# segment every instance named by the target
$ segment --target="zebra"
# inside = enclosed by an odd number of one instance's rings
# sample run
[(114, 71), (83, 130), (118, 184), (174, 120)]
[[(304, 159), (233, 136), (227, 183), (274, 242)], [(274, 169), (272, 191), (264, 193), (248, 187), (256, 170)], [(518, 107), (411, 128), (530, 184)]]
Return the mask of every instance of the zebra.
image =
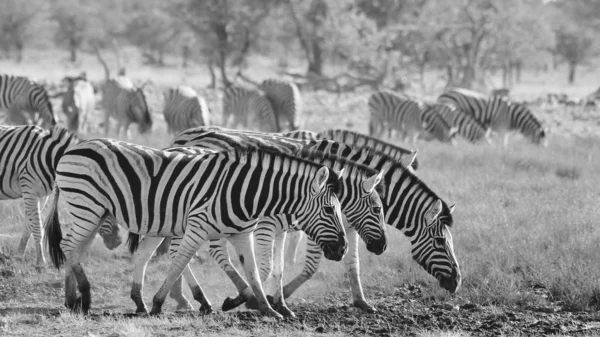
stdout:
[[(327, 153), (318, 158), (318, 162), (345, 171), (340, 197), (342, 210), (348, 221), (345, 228), (348, 236), (354, 236), (358, 233), (367, 245), (367, 250), (378, 255), (384, 252), (387, 245), (381, 204), (379, 195), (386, 188), (380, 184), (380, 174), (376, 171)], [(188, 130), (179, 135), (174, 142), (174, 146), (191, 146), (224, 151), (246, 146), (274, 147), (283, 152), (293, 153), (304, 150), (311, 154), (321, 148), (330, 147), (349, 149), (349, 147), (337, 142), (327, 140), (311, 143), (306, 147), (307, 142), (289, 139), (284, 140), (272, 134), (213, 128), (197, 128)], [(294, 228), (295, 218), (278, 216), (262, 219), (255, 233), (259, 255), (266, 255), (274, 240), (277, 245), (283, 244), (284, 232)], [(234, 299), (228, 298), (223, 305), (223, 310), (229, 310), (245, 302), (248, 296), (249, 289), (230, 262), (224, 239), (217, 242), (211, 242), (210, 254), (233, 280), (237, 287), (240, 295)], [(358, 260), (357, 256), (347, 262), (347, 268), (353, 284), (353, 291), (358, 302), (365, 302), (358, 274), (354, 273)], [(276, 293), (274, 302), (279, 312), (287, 316), (295, 315), (288, 309), (280, 293)], [(281, 291), (282, 269), (275, 268), (274, 278)], [(261, 280), (267, 279), (273, 268), (261, 268)], [(295, 228), (302, 228), (299, 223)], [(278, 260), (277, 265), (283, 267)], [(355, 240), (352, 245), (358, 245)]]
[[(56, 164), (65, 151), (70, 147), (78, 143), (77, 137), (67, 130), (56, 125), (50, 129), (44, 129), (38, 126), (29, 126), (0, 126), (0, 200), (5, 200), (23, 198), (26, 221), (17, 251), (17, 255), (23, 255), (31, 235), (33, 233), (37, 257), (37, 263), (41, 265), (45, 264), (45, 259), (42, 249), (42, 233), (39, 204), (39, 199), (49, 195), (54, 183)], [(121, 242), (117, 231), (113, 233), (109, 226), (105, 226), (103, 230), (103, 238), (106, 246), (110, 249), (116, 248)]]
[(470, 142), (475, 143), (483, 139), (489, 142), (491, 129), (486, 129), (475, 119), (469, 114), (454, 105), (439, 103), (434, 103), (433, 107), (448, 124), (458, 129), (458, 134)]
[(117, 135), (119, 136), (122, 130), (124, 131), (126, 138), (129, 138), (128, 131), (130, 123), (137, 123), (138, 127), (139, 133), (143, 134), (151, 130), (152, 126), (152, 119), (147, 104), (146, 98), (142, 88), (135, 88), (130, 80), (126, 77), (122, 76), (107, 80), (102, 89), (103, 89), (101, 104), (105, 112), (104, 128), (105, 136), (109, 133), (109, 120), (111, 116), (117, 120)]
[(406, 96), (400, 96), (390, 92), (384, 91), (380, 91), (372, 94), (368, 101), (369, 109), (370, 113), (369, 134), (372, 135), (382, 129), (386, 123), (389, 127), (403, 132), (405, 138), (412, 137), (414, 144), (421, 133), (428, 133), (440, 141), (447, 142), (452, 139), (456, 129), (450, 127), (442, 117), (428, 104), (420, 100)]
[(545, 137), (545, 131), (541, 126), (541, 124), (524, 104), (509, 101), (506, 97), (494, 96), (489, 98), (482, 94), (474, 91), (460, 88), (454, 88), (444, 93), (438, 98), (438, 102), (453, 105), (463, 110), (474, 117), (483, 127), (490, 128), (494, 131), (498, 132), (505, 133), (504, 142), (506, 146), (508, 138), (507, 132), (513, 130), (518, 130), (531, 140), (534, 144), (540, 144)]
[(205, 100), (197, 94), (195, 90), (190, 87), (182, 85), (176, 88), (169, 89), (165, 95), (165, 106), (163, 112), (164, 117), (167, 124), (169, 134), (178, 133), (186, 129), (206, 125), (210, 125), (210, 112)]
[[(226, 89), (223, 101), (223, 125), (226, 127), (236, 127), (241, 123), (243, 127), (257, 128), (259, 130), (267, 132), (278, 132), (277, 117), (270, 102), (265, 96), (258, 92), (249, 90), (239, 87), (230, 87)], [(231, 115), (233, 115), (233, 120), (230, 124)]]
[[(340, 261), (347, 250), (347, 241), (341, 217), (340, 204), (336, 195), (339, 191), (339, 177), (336, 172), (308, 160), (266, 149), (242, 149), (205, 154), (160, 150), (109, 139), (86, 140), (68, 150), (57, 163), (54, 197), (46, 224), (46, 238), (53, 263), (57, 268), (66, 263), (65, 294), (67, 308), (88, 314), (91, 302), (90, 284), (80, 263), (81, 257), (89, 248), (90, 239), (104, 220), (110, 218), (133, 234), (146, 236), (144, 240), (157, 242), (153, 249), (161, 242), (152, 237), (173, 237), (173, 245), (177, 247), (165, 281), (153, 299), (152, 315), (160, 314), (167, 294), (181, 274), (192, 273), (186, 266), (203, 241), (225, 237), (236, 247), (262, 313), (281, 318), (269, 305), (259, 280), (252, 243), (257, 218), (280, 213), (295, 213), (300, 221), (306, 222), (306, 230), (325, 252), (327, 258)], [(135, 255), (134, 277), (141, 276), (141, 280), (135, 279), (132, 288), (141, 296), (137, 298), (138, 312), (147, 312), (141, 294), (145, 267)], [(57, 204), (60, 199), (74, 222), (64, 240), (57, 215)], [(194, 289), (194, 294), (203, 293), (199, 286)], [(129, 244), (132, 252), (136, 243), (133, 239)], [(76, 284), (81, 295), (81, 302), (77, 297)], [(210, 308), (210, 302), (202, 305)]]
[[(384, 173), (385, 189), (386, 193), (383, 201), (385, 212), (386, 223), (402, 231), (411, 242), (413, 258), (429, 273), (437, 279), (441, 287), (453, 293), (459, 290), (461, 283), (460, 268), (454, 253), (452, 236), (449, 230), (453, 223), (452, 214), (454, 206), (449, 206), (443, 201), (427, 186), (416, 177), (412, 171), (400, 161), (390, 156), (367, 149), (354, 149), (327, 142), (323, 142), (313, 148), (337, 155), (373, 168)], [(309, 241), (305, 265), (301, 274), (283, 288), (283, 297), (287, 298), (316, 272), (321, 256), (319, 250)], [(183, 142), (175, 140), (175, 145), (187, 144), (204, 135), (215, 138), (215, 127), (209, 129), (213, 134), (204, 132), (200, 128), (186, 131), (181, 137), (187, 134), (187, 140)], [(372, 312), (376, 309), (369, 304), (354, 297), (354, 304), (364, 310)], [(217, 141), (204, 141), (210, 148), (228, 143), (222, 139)], [(357, 250), (349, 248), (348, 262), (357, 257)], [(272, 259), (263, 257), (261, 269), (270, 268), (266, 264)], [(255, 135), (260, 133), (252, 132), (238, 132), (238, 138), (243, 134)], [(234, 281), (239, 290), (243, 281)], [(349, 242), (354, 246), (352, 237), (348, 235)], [(358, 270), (354, 271), (350, 270), (349, 274), (358, 274)], [(354, 287), (359, 287), (351, 281), (354, 296)], [(282, 138), (283, 143), (290, 141)], [(281, 255), (281, 248), (277, 253)], [(268, 136), (276, 138), (273, 134)], [(231, 142), (233, 147), (236, 142)]]
[(16, 125), (37, 124), (45, 128), (50, 128), (56, 125), (57, 121), (53, 111), (49, 96), (44, 87), (36, 83), (25, 77), (2, 74), (0, 77), (0, 108), (7, 111), (7, 118), (6, 123)]
[(68, 87), (66, 92), (63, 96), (62, 103), (62, 111), (67, 117), (67, 127), (74, 132), (84, 132), (90, 127), (86, 124), (88, 116), (89, 115), (94, 112), (96, 101), (93, 87), (91, 83), (87, 81), (84, 73), (78, 77), (73, 78), (69, 77), (66, 77), (62, 80), (67, 83)]
[(278, 130), (282, 130), (284, 118), (288, 124), (288, 129), (292, 131), (298, 129), (298, 127), (295, 123), (302, 109), (302, 103), (299, 89), (293, 82), (273, 79), (267, 79), (262, 82), (261, 87), (272, 106), (275, 112)]

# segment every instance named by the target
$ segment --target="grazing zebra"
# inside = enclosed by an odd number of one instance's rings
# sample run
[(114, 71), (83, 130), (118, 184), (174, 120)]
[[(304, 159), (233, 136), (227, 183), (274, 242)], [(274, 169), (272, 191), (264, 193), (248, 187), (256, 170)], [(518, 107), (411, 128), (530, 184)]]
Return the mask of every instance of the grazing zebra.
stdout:
[(47, 91), (41, 86), (25, 77), (21, 77), (3, 74), (0, 77), (0, 108), (7, 111), (7, 118), (6, 123), (16, 125), (37, 124), (45, 128), (49, 128), (56, 125), (56, 120), (50, 100)]
[[(504, 97), (494, 96), (489, 98), (482, 94), (474, 91), (460, 88), (455, 88), (444, 93), (438, 98), (438, 102), (454, 105), (473, 116), (483, 127), (490, 128), (494, 131), (504, 133), (513, 130), (517, 130), (521, 132), (533, 142), (539, 144), (545, 137), (545, 133), (540, 123), (526, 106), (520, 103), (512, 102)], [(504, 142), (505, 146), (507, 142), (507, 134), (505, 134)]]
[(137, 123), (138, 127), (139, 133), (143, 134), (151, 130), (152, 126), (152, 120), (142, 88), (135, 88), (130, 80), (122, 75), (116, 78), (107, 80), (103, 87), (102, 101), (101, 101), (105, 114), (104, 126), (105, 132), (105, 137), (109, 133), (109, 118), (111, 116), (117, 120), (117, 134), (119, 137), (122, 129), (128, 139), (130, 135), (128, 131), (130, 123)]
[(261, 87), (272, 106), (275, 113), (278, 130), (282, 130), (284, 123), (283, 121), (286, 120), (288, 124), (288, 129), (293, 131), (298, 128), (296, 121), (301, 111), (302, 104), (299, 89), (293, 82), (273, 79), (268, 79), (262, 82)]
[[(460, 289), (461, 277), (460, 269), (453, 250), (453, 241), (450, 231), (453, 221), (451, 214), (455, 206), (448, 207), (437, 195), (398, 160), (382, 153), (369, 154), (369, 149), (350, 149), (338, 145), (334, 146), (324, 142), (314, 148), (331, 153), (370, 167), (380, 172), (384, 172), (385, 194), (383, 201), (386, 223), (402, 231), (411, 243), (413, 258), (429, 273), (437, 279), (441, 287), (453, 293)], [(283, 288), (283, 297), (287, 298), (316, 272), (321, 256), (319, 250), (308, 239), (307, 258), (302, 273)], [(212, 134), (202, 131), (202, 127), (184, 132), (181, 137), (188, 135), (188, 139), (180, 144), (191, 143), (194, 139)], [(346, 261), (351, 261), (358, 257), (353, 237), (349, 235), (349, 243), (353, 246)], [(366, 311), (374, 311), (373, 306), (354, 297), (354, 304)], [(209, 147), (222, 146), (228, 143), (222, 140), (205, 142)], [(215, 128), (210, 128), (213, 132), (211, 138), (216, 138)], [(244, 132), (244, 134), (256, 135), (256, 132)], [(350, 270), (349, 274), (358, 274), (358, 270), (354, 271)], [(239, 290), (239, 283), (244, 281), (234, 281)], [(180, 145), (179, 139), (174, 144)], [(276, 135), (268, 135), (274, 139)], [(276, 253), (281, 254), (282, 248)], [(355, 287), (353, 283), (353, 296)], [(267, 264), (271, 261), (268, 257)]]
[[(342, 169), (345, 173), (342, 179), (342, 188), (339, 196), (343, 212), (347, 220), (346, 230), (348, 237), (359, 235), (367, 245), (367, 250), (378, 255), (386, 249), (386, 239), (382, 208), (379, 196), (385, 188), (379, 184), (380, 175), (376, 171), (324, 151), (323, 155), (316, 158), (316, 162), (337, 169)], [(288, 139), (271, 134), (233, 130), (211, 127), (213, 128), (197, 128), (188, 130), (179, 135), (173, 143), (177, 146), (191, 146), (224, 151), (246, 146), (273, 147), (283, 152), (305, 154), (314, 157), (313, 152), (332, 148), (349, 151), (351, 147), (329, 140), (310, 142)], [(279, 216), (262, 219), (255, 234), (257, 243), (257, 254), (271, 260), (273, 240), (278, 245), (283, 245), (284, 232), (294, 228), (295, 217)], [(231, 263), (224, 240), (218, 242), (211, 242), (210, 254), (230, 276), (238, 288), (239, 298), (226, 300), (223, 306), (223, 310), (229, 310), (245, 302), (251, 294), (247, 284), (241, 278)], [(274, 276), (278, 290), (275, 295), (274, 302), (279, 312), (287, 316), (295, 315), (286, 306), (282, 295), (282, 261), (277, 261)], [(358, 256), (346, 261), (356, 300), (361, 303), (365, 302), (357, 270)], [(269, 277), (273, 268), (270, 264), (262, 263), (260, 270), (263, 281)], [(294, 229), (302, 229), (304, 224), (298, 223)], [(356, 239), (352, 244), (357, 245)]]
[[(339, 201), (336, 195), (339, 191), (338, 175), (329, 169), (307, 160), (273, 151), (245, 149), (207, 154), (185, 154), (182, 150), (164, 151), (107, 139), (83, 141), (65, 153), (57, 165), (54, 199), (46, 226), (46, 234), (50, 255), (55, 266), (59, 267), (66, 262), (65, 294), (67, 307), (88, 313), (91, 301), (89, 282), (80, 263), (81, 257), (89, 247), (90, 239), (103, 221), (111, 217), (131, 233), (145, 236), (148, 241), (161, 242), (151, 237), (173, 237), (173, 245), (178, 247), (168, 271), (168, 276), (154, 298), (151, 314), (159, 314), (167, 294), (181, 274), (190, 272), (186, 266), (203, 241), (227, 237), (236, 248), (262, 313), (278, 317), (282, 317), (271, 308), (265, 297), (258, 275), (252, 241), (257, 218), (280, 213), (294, 213), (299, 220), (307, 223), (306, 230), (325, 252), (327, 258), (340, 261), (347, 250), (347, 242), (342, 221)], [(142, 278), (134, 280), (132, 294), (140, 295), (135, 299), (139, 311), (147, 312), (141, 296), (144, 266), (134, 255), (135, 266), (134, 275)], [(64, 202), (73, 222), (68, 234), (63, 240), (56, 210), (59, 199)], [(77, 297), (76, 284), (81, 294), (81, 304)], [(196, 287), (193, 294), (203, 293), (201, 288)], [(210, 303), (201, 303), (210, 309)]]
[[(272, 106), (268, 99), (259, 92), (253, 91), (238, 87), (231, 87), (226, 89), (223, 101), (223, 125), (226, 127), (236, 127), (241, 123), (243, 127), (249, 127), (267, 132), (278, 132), (277, 118)], [(233, 116), (233, 122), (229, 123), (232, 114)]]
[[(44, 264), (45, 260), (42, 248), (42, 231), (40, 218), (39, 199), (48, 195), (52, 189), (55, 177), (55, 168), (58, 161), (66, 150), (78, 142), (77, 137), (65, 129), (57, 126), (47, 130), (37, 126), (0, 126), (0, 200), (5, 200), (23, 198), (24, 204), (26, 219), (17, 253), (23, 255), (32, 232), (34, 237), (38, 264)], [(103, 231), (105, 243), (109, 249), (115, 248), (120, 244), (118, 232), (113, 233), (108, 227)], [(117, 236), (112, 238), (111, 233)]]
[(371, 116), (370, 118), (369, 131), (370, 135), (381, 131), (386, 123), (391, 128), (403, 132), (405, 138), (412, 137), (414, 144), (421, 133), (428, 133), (440, 141), (445, 142), (450, 141), (456, 130), (450, 127), (442, 117), (429, 105), (422, 101), (406, 96), (401, 96), (388, 92), (376, 92), (370, 96), (368, 103)]
[(68, 87), (67, 92), (63, 95), (62, 104), (62, 111), (67, 117), (67, 127), (73, 132), (86, 132), (89, 127), (86, 123), (89, 115), (94, 112), (96, 100), (92, 84), (85, 79), (83, 76), (72, 78), (66, 77), (62, 80), (68, 83)]
[(169, 134), (178, 133), (182, 131), (193, 127), (210, 125), (210, 113), (205, 100), (197, 94), (195, 90), (187, 86), (180, 86), (178, 87), (169, 89), (165, 95), (165, 106), (163, 112), (164, 117), (167, 124)]
[(471, 115), (465, 112), (461, 109), (453, 105), (438, 103), (434, 103), (433, 107), (448, 124), (458, 129), (458, 133), (460, 136), (473, 143), (477, 142), (485, 138), (488, 143), (491, 129), (486, 129)]

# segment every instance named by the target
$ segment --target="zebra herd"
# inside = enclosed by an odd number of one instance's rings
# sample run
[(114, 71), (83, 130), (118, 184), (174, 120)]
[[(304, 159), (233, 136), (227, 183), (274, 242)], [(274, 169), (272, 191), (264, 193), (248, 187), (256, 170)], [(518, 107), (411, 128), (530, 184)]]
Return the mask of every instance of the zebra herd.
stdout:
[[(109, 250), (121, 245), (120, 227), (128, 233), (128, 244), (134, 266), (131, 294), (137, 313), (160, 314), (168, 292), (182, 310), (193, 307), (181, 290), (184, 277), (203, 313), (212, 312), (212, 304), (188, 265), (195, 252), (208, 240), (210, 254), (236, 286), (239, 295), (223, 300), (223, 311), (245, 304), (273, 317), (295, 316), (284, 301), (315, 273), (322, 257), (336, 261), (344, 260), (353, 296), (353, 305), (367, 312), (377, 311), (366, 299), (361, 283), (358, 247), (360, 237), (370, 253), (382, 254), (388, 246), (387, 225), (398, 229), (410, 240), (412, 258), (437, 280), (442, 288), (454, 293), (461, 287), (461, 271), (454, 252), (452, 236), (453, 209), (414, 173), (418, 169), (417, 152), (350, 130), (329, 130), (318, 133), (297, 129), (302, 100), (295, 85), (273, 80), (264, 81), (259, 92), (236, 88), (226, 89), (224, 100), (224, 126), (233, 118), (233, 126), (257, 127), (263, 131), (246, 131), (209, 125), (211, 118), (205, 101), (190, 88), (180, 87), (166, 92), (164, 116), (174, 139), (169, 148), (157, 149), (113, 139), (80, 139), (81, 122), (66, 123), (78, 127), (71, 132), (56, 125), (51, 108), (41, 103), (48, 99), (34, 82), (0, 76), (2, 108), (7, 109), (12, 124), (29, 124), (43, 119), (42, 125), (0, 126), (0, 199), (24, 198), (27, 221), (17, 253), (23, 254), (30, 235), (34, 235), (38, 264), (44, 264), (43, 237), (47, 243), (50, 259), (57, 268), (65, 266), (65, 306), (87, 314), (91, 306), (90, 283), (81, 264), (94, 236), (99, 233)], [(370, 129), (374, 134), (387, 126), (417, 137), (421, 132), (446, 142), (457, 133), (472, 142), (487, 138), (492, 131), (519, 130), (538, 143), (544, 136), (540, 125), (526, 108), (498, 98), (483, 99), (461, 89), (444, 93), (435, 105), (381, 91), (372, 95), (368, 105), (371, 114)], [(111, 116), (118, 122), (118, 130), (127, 130), (130, 123), (137, 123), (141, 133), (153, 128), (144, 92), (122, 76), (104, 83), (102, 104), (106, 110), (105, 129)], [(147, 261), (165, 238), (171, 238), (169, 253), (171, 261), (166, 278), (154, 298), (150, 311), (142, 299)], [(284, 245), (288, 233), (301, 232), (307, 236), (307, 253), (302, 272), (287, 284), (283, 285)], [(226, 246), (228, 240), (235, 248), (246, 275), (245, 279), (234, 266)], [(74, 116), (71, 105), (83, 111), (83, 88), (64, 106)], [(65, 212), (68, 230), (58, 218), (58, 208)], [(48, 196), (44, 212), (40, 212), (39, 199)], [(263, 283), (272, 281), (268, 298)], [(16, 112), (30, 118), (13, 119)], [(39, 213), (47, 214), (43, 225)], [(70, 80), (71, 85), (86, 78)]]

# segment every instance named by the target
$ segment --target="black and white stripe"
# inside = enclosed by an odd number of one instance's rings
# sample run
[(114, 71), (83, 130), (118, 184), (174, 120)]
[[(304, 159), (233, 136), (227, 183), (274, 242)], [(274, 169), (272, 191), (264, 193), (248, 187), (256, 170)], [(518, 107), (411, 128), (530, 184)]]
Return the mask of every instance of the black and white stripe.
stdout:
[(481, 140), (485, 139), (489, 140), (490, 133), (491, 129), (486, 129), (471, 115), (454, 105), (438, 103), (434, 103), (433, 107), (448, 124), (458, 129), (457, 133), (462, 137), (470, 142), (475, 143)]
[[(55, 177), (55, 168), (60, 158), (67, 149), (78, 142), (78, 138), (65, 129), (56, 126), (48, 130), (37, 126), (0, 126), (0, 200), (6, 200), (23, 198), (26, 218), (20, 243), (17, 251), (20, 256), (24, 253), (31, 234), (34, 236), (37, 258), (37, 263), (44, 264), (45, 260), (42, 250), (42, 227), (40, 219), (40, 210), (39, 199), (47, 196), (53, 188)], [(104, 237), (106, 245), (112, 249), (120, 244), (120, 238), (121, 237)]]
[(399, 131), (403, 133), (404, 138), (412, 138), (414, 144), (420, 134), (428, 133), (439, 141), (446, 142), (451, 140), (456, 130), (453, 130), (431, 105), (412, 97), (382, 91), (371, 94), (368, 102), (370, 114), (370, 118), (369, 131), (370, 135), (383, 132), (385, 126)]
[[(204, 241), (226, 237), (233, 243), (239, 253), (254, 293), (258, 298), (261, 312), (281, 318), (268, 304), (258, 277), (252, 242), (257, 218), (282, 213), (295, 214), (311, 238), (318, 242), (328, 258), (339, 261), (346, 252), (347, 242), (342, 221), (339, 201), (336, 195), (340, 190), (336, 172), (307, 160), (273, 151), (245, 149), (207, 154), (187, 154), (181, 150), (163, 151), (137, 145), (105, 139), (83, 141), (66, 152), (57, 165), (55, 198), (46, 228), (50, 254), (57, 268), (66, 261), (66, 305), (73, 310), (76, 305), (76, 282), (82, 297), (81, 307), (84, 313), (88, 312), (91, 301), (89, 282), (80, 264), (81, 255), (88, 249), (90, 239), (104, 220), (110, 217), (134, 234), (143, 235), (157, 243), (152, 250), (162, 241), (161, 237), (174, 237), (173, 242), (178, 248), (165, 281), (153, 301), (152, 315), (160, 313), (167, 294), (183, 272), (188, 273), (187, 264)], [(58, 200), (63, 201), (74, 222), (63, 242), (56, 210)], [(132, 295), (137, 294), (138, 311), (147, 311), (141, 296), (144, 266), (136, 262)], [(193, 293), (203, 293), (198, 286)], [(210, 303), (201, 303), (210, 309)]]
[(56, 125), (56, 118), (47, 92), (43, 87), (25, 77), (2, 74), (0, 77), (0, 109), (6, 110), (6, 124), (18, 125), (35, 124), (39, 125), (45, 128), (49, 128)]
[[(240, 123), (243, 127), (268, 132), (277, 132), (278, 128), (276, 115), (270, 102), (262, 93), (238, 87), (231, 87), (226, 89), (223, 100), (223, 126), (236, 128)], [(234, 117), (230, 123), (231, 117)]]
[(145, 133), (150, 131), (152, 127), (152, 118), (149, 111), (145, 95), (142, 88), (135, 88), (130, 79), (120, 76), (113, 79), (107, 80), (102, 89), (102, 106), (105, 111), (105, 119), (104, 121), (105, 135), (108, 135), (109, 129), (109, 117), (113, 117), (117, 122), (117, 136), (123, 131), (126, 137), (129, 138), (128, 131), (130, 124), (137, 123), (139, 133)]
[(505, 97), (496, 96), (488, 97), (480, 93), (470, 90), (459, 88), (455, 88), (444, 93), (438, 98), (438, 102), (453, 105), (471, 115), (485, 128), (490, 128), (494, 131), (505, 133), (506, 131), (518, 130), (537, 144), (541, 142), (545, 137), (545, 132), (542, 128), (540, 123), (526, 106), (520, 103), (512, 102)]
[(286, 123), (287, 125), (287, 130), (296, 130), (298, 127), (297, 121), (302, 109), (302, 103), (299, 89), (293, 82), (274, 79), (267, 79), (261, 83), (261, 88), (265, 93), (265, 95), (270, 102), (274, 110), (277, 123), (277, 130), (283, 130)]
[(169, 89), (165, 95), (165, 106), (163, 110), (163, 114), (168, 127), (168, 132), (171, 134), (177, 133), (190, 128), (210, 125), (210, 113), (205, 100), (197, 94), (195, 90), (187, 86), (180, 86), (178, 87)]

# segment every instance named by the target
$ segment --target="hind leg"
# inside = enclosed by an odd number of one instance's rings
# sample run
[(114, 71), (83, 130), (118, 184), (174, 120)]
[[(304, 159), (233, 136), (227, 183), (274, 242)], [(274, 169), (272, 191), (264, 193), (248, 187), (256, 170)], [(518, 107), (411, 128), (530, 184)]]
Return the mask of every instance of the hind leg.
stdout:
[(227, 311), (233, 309), (246, 302), (252, 297), (253, 293), (249, 285), (234, 266), (231, 261), (227, 247), (227, 243), (226, 239), (220, 239), (218, 240), (211, 240), (209, 251), (210, 255), (219, 265), (225, 272), (232, 281), (238, 291), (238, 296), (234, 298), (228, 297), (225, 299), (222, 305), (222, 310)]
[(30, 193), (23, 193), (23, 197), (25, 206), (25, 212), (28, 219), (25, 231), (24, 230), (18, 250), (18, 255), (23, 255), (29, 238), (31, 233), (33, 233), (35, 245), (37, 260), (37, 265), (45, 265), (45, 258), (43, 253), (42, 234), (42, 227), (39, 212), (39, 201), (37, 196)]
[(148, 313), (147, 308), (143, 300), (143, 293), (144, 277), (147, 264), (156, 249), (164, 239), (163, 237), (150, 237), (146, 236), (141, 240), (137, 249), (132, 256), (132, 263), (134, 264), (133, 279), (130, 296), (136, 305), (136, 313), (140, 314), (144, 313), (144, 314)]

